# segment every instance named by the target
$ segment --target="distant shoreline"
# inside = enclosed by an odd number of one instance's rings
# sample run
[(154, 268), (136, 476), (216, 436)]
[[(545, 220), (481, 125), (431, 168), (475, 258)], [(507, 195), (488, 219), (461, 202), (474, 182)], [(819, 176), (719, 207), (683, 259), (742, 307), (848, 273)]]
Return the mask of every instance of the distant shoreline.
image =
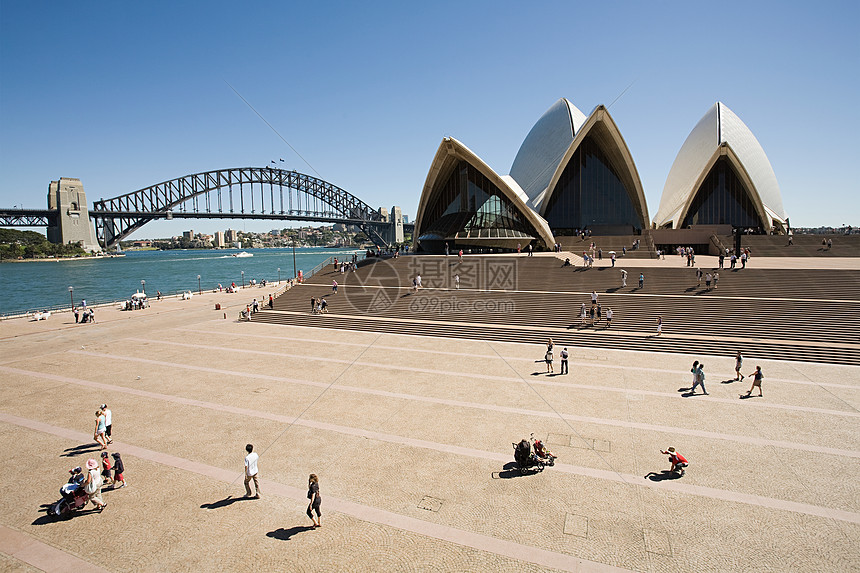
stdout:
[(94, 255), (88, 256), (68, 257), (46, 258), (7, 259), (0, 260), (0, 263), (14, 263), (37, 262), (52, 262), (69, 261), (92, 260), (107, 259), (119, 257), (124, 257), (127, 255), (119, 253), (120, 254)]

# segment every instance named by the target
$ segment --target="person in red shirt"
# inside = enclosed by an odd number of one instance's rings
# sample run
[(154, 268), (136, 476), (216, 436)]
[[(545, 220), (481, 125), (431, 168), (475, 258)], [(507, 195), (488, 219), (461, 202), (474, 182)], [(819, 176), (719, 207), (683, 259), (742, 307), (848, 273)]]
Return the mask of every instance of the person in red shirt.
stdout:
[(688, 466), (688, 460), (676, 451), (674, 447), (670, 447), (665, 451), (661, 450), (661, 453), (669, 456), (669, 460), (671, 464), (671, 472), (677, 472), (680, 476), (684, 475), (684, 468)]

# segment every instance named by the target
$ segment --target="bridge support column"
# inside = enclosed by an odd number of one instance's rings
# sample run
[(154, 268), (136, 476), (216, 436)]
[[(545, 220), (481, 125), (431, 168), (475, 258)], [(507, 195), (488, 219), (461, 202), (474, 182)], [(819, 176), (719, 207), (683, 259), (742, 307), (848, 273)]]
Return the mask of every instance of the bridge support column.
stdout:
[(403, 219), (401, 206), (392, 206), (390, 213), (391, 228), (389, 242), (391, 244), (398, 244), (403, 243), (404, 239)]
[(58, 213), (56, 226), (48, 226), (47, 231), (47, 237), (50, 242), (61, 244), (80, 243), (86, 251), (100, 251), (101, 249), (96, 239), (94, 227), (90, 219), (86, 197), (81, 180), (74, 178), (61, 178), (57, 181), (52, 181), (49, 186), (48, 195), (48, 208)]

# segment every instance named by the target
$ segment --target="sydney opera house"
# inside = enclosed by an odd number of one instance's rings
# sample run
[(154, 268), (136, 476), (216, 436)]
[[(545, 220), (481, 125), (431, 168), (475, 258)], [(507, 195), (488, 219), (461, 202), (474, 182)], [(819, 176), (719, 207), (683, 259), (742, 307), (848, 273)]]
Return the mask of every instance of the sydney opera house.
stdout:
[(684, 229), (714, 225), (764, 232), (785, 232), (788, 224), (775, 174), (761, 146), (744, 123), (722, 103), (716, 103), (696, 125), (680, 149), (668, 176), (656, 217), (651, 223), (641, 181), (631, 154), (617, 126), (605, 106), (599, 105), (587, 116), (563, 97), (540, 117), (523, 142), (507, 175), (499, 175), (468, 147), (454, 138), (445, 138), (439, 146), (426, 179), (418, 207), (414, 237), (419, 252), (442, 252), (446, 246), (482, 251), (508, 250), (531, 244), (538, 248), (551, 248), (560, 238), (588, 230), (595, 235), (638, 235), (649, 229)]

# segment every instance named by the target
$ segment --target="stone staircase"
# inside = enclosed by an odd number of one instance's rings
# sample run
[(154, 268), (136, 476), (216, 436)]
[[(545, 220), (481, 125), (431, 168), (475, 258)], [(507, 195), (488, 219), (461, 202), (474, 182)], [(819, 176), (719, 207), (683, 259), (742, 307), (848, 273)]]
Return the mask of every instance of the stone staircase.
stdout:
[[(456, 258), (411, 256), (369, 264), (348, 275), (327, 271), (278, 298), (274, 310), (255, 314), (254, 321), (296, 325), (461, 338), (540, 343), (550, 336), (563, 345), (668, 352), (732, 355), (739, 349), (751, 358), (797, 360), (860, 365), (860, 271), (819, 270), (722, 270), (718, 289), (709, 291), (697, 285), (693, 268), (644, 268), (645, 287), (638, 289), (638, 269), (630, 269), (626, 288), (621, 288), (620, 268), (573, 269), (550, 257), (468, 257), (460, 264)], [(581, 302), (589, 306), (591, 290), (597, 291), (604, 313), (610, 306), (614, 312), (613, 326), (582, 326), (579, 314)], [(319, 316), (309, 313), (311, 296), (327, 296), (330, 314)], [(423, 288), (415, 294), (411, 289), (411, 277), (420, 272)], [(657, 315), (663, 318), (663, 336), (655, 337)], [(452, 275), (460, 274), (460, 290), (453, 289)], [(339, 294), (331, 294), (331, 280), (340, 282)]]
[[(838, 234), (836, 235), (793, 235), (793, 245), (788, 246), (788, 236), (743, 235), (741, 242), (742, 247), (748, 247), (754, 256), (783, 257), (860, 257), (860, 235), (856, 234), (850, 235)], [(732, 237), (720, 238), (726, 246), (733, 247), (734, 241)], [(822, 240), (832, 239), (832, 248), (828, 249), (822, 245)]]
[[(557, 241), (562, 245), (562, 249), (581, 256), (583, 252), (590, 252), (590, 246), (593, 241), (598, 249), (602, 249), (604, 258), (609, 258), (609, 251), (616, 251), (617, 259), (626, 258), (641, 259), (656, 258), (656, 251), (645, 233), (641, 235), (608, 235), (594, 236), (583, 238), (567, 236), (557, 237)], [(637, 239), (641, 242), (638, 250), (632, 250), (632, 246)], [(624, 246), (627, 250), (626, 255), (622, 255)]]

